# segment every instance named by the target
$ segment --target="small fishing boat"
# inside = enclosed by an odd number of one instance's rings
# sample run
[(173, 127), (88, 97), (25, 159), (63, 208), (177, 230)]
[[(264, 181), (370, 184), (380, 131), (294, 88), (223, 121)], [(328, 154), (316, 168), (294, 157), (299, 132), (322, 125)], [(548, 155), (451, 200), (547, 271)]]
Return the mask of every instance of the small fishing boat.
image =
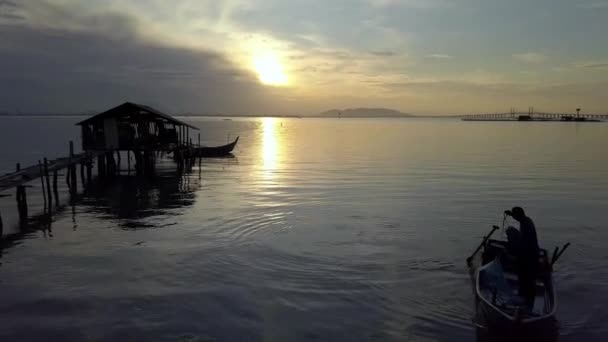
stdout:
[(206, 158), (215, 157), (224, 157), (230, 155), (233, 150), (238, 142), (239, 138), (238, 136), (233, 142), (225, 145), (210, 147), (202, 146), (204, 147), (198, 147), (194, 149), (194, 153), (196, 157), (208, 157)]
[[(488, 239), (494, 231), (501, 228), (494, 226), (493, 230), (484, 240), (478, 249), (467, 261), (472, 271), (474, 290), (476, 298), (476, 305), (478, 318), (483, 320), (485, 327), (495, 329), (499, 329), (511, 332), (515, 330), (534, 330), (551, 328), (555, 327), (555, 315), (557, 307), (557, 300), (553, 280), (553, 265), (570, 244), (566, 244), (560, 251), (556, 248), (551, 259), (545, 249), (540, 249), (538, 260), (538, 270), (536, 280), (536, 288), (534, 300), (531, 306), (526, 304), (524, 298), (518, 294), (519, 284), (516, 257), (509, 250), (507, 241)], [(481, 257), (476, 259), (472, 258), (482, 249)]]

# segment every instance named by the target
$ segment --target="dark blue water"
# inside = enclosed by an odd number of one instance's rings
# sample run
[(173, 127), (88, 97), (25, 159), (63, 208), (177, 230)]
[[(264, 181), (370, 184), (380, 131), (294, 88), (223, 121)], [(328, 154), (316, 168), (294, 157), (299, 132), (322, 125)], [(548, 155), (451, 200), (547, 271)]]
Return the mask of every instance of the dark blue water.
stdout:
[[(96, 340), (273, 341), (475, 341), (473, 295), (464, 261), (492, 224), (500, 223), (502, 211), (514, 205), (524, 206), (537, 224), (540, 243), (548, 249), (571, 241), (572, 245), (556, 267), (560, 341), (604, 341), (607, 335), (608, 272), (607, 267), (608, 209), (608, 124), (580, 123), (463, 122), (449, 119), (207, 119), (190, 119), (200, 129), (203, 143), (222, 144), (238, 135), (242, 137), (232, 159), (205, 160), (180, 176), (169, 159), (162, 162), (154, 179), (139, 179), (125, 174), (110, 182), (90, 184), (74, 203), (70, 203), (66, 191), (52, 219), (36, 217), (42, 210), (39, 182), (28, 189), (34, 231), (20, 233), (4, 241), (0, 259), (0, 338), (4, 340)], [(70, 138), (78, 142), (77, 118), (0, 118), (0, 172), (12, 171), (16, 162), (27, 164), (41, 158), (65, 155)], [(0, 198), (5, 234), (19, 232), (14, 197)]]

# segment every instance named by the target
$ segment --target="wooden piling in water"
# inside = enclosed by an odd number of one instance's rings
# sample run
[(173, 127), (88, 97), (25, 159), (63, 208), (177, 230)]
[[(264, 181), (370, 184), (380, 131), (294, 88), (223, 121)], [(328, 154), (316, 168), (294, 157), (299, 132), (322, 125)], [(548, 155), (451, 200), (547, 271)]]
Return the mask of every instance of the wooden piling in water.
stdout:
[(82, 162), (80, 164), (80, 174), (82, 186), (84, 188), (86, 186), (85, 177), (85, 164), (86, 163)]
[(49, 172), (48, 166), (48, 162), (47, 158), (44, 158), (44, 175), (46, 183), (47, 192), (49, 207), (49, 212), (52, 207), (53, 198), (52, 197)]
[(22, 185), (18, 185), (17, 188), (16, 199), (17, 203), (20, 222), (21, 227), (26, 227), (27, 225), (28, 215), (28, 211), (27, 196), (25, 188), (26, 187)]
[(117, 158), (117, 168), (116, 173), (119, 174), (120, 174), (121, 162), (121, 155), (120, 150), (116, 150)]
[(105, 177), (106, 166), (105, 165), (105, 156), (103, 155), (99, 155), (97, 158), (98, 176), (99, 177), (101, 178)]
[[(38, 159), (39, 171), (40, 173), (41, 187), (43, 195), (44, 210), (46, 210), (47, 206), (47, 199), (46, 190), (44, 182), (44, 178), (43, 175), (44, 175), (42, 162), (39, 160)], [(48, 206), (49, 208), (51, 207), (49, 206)], [(18, 170), (19, 172), (19, 167)]]
[(70, 162), (69, 168), (70, 170), (70, 188), (71, 194), (76, 194), (77, 192), (77, 175), (76, 166), (77, 162), (74, 158), (74, 145), (73, 141), (69, 141), (69, 146), (70, 152), (69, 150), (70, 156), (69, 154)]
[(130, 150), (127, 150), (127, 157), (128, 175), (130, 175), (131, 169), (131, 155)]
[(53, 175), (53, 191), (55, 199), (56, 206), (59, 206), (58, 184), (58, 171), (56, 170), (54, 170)]
[(92, 157), (91, 157), (87, 159), (87, 166), (86, 164), (87, 170), (87, 182), (91, 182), (92, 174), (92, 165), (93, 161)]

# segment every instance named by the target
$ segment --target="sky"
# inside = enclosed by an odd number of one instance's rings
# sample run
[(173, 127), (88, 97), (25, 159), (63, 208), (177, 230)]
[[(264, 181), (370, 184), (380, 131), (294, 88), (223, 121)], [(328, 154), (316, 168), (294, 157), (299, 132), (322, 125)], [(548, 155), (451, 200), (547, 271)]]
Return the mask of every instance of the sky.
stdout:
[(579, 106), (585, 113), (608, 113), (608, 0), (288, 0), (0, 0), (0, 112), (76, 112), (104, 110), (126, 101), (148, 104), (171, 113), (274, 115), (308, 115), (335, 108), (382, 107), (417, 114), (466, 114), (482, 112), (507, 112), (513, 107), (526, 112), (529, 106), (544, 112), (572, 112)]

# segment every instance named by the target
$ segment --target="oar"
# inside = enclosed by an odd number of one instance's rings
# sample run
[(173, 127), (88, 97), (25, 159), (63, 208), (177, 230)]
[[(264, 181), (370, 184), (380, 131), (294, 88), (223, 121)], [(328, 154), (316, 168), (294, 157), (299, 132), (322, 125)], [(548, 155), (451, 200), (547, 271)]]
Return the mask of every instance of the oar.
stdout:
[(492, 229), (488, 235), (484, 238), (482, 242), (473, 253), (471, 256), (466, 259), (467, 265), (470, 265), (471, 261), (473, 258), (479, 251), (482, 247), (487, 241), (495, 231), (500, 229), (500, 227), (494, 225), (492, 228)]
[(556, 259), (556, 257), (559, 251), (559, 247), (555, 247), (555, 248), (552, 255), (551, 260), (551, 265), (553, 264)]
[(568, 242), (563, 246), (561, 250), (554, 258), (551, 264), (551, 266), (558, 260), (567, 248), (569, 247), (570, 243)]

